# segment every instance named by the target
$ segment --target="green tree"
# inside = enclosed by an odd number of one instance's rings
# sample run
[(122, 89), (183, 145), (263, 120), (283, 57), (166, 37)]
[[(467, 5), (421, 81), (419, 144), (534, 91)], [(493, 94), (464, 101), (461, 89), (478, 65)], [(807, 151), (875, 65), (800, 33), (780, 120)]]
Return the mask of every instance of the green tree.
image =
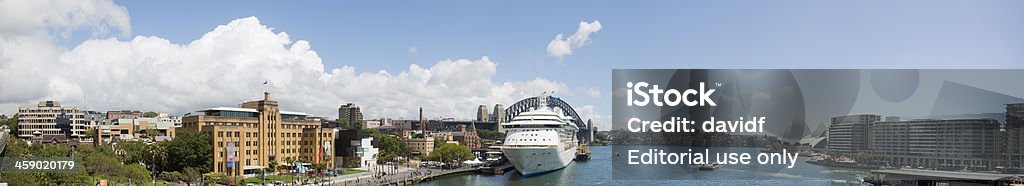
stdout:
[(151, 111), (149, 111), (144, 113), (143, 112), (143, 117), (149, 118), (153, 118), (158, 116), (159, 114), (155, 112)]
[(10, 131), (11, 129), (10, 134), (17, 134), (18, 129), (17, 122), (18, 114), (15, 114), (15, 115), (11, 117), (6, 119), (0, 120), (0, 125), (7, 126)]
[(173, 172), (162, 172), (158, 174), (158, 178), (161, 180), (169, 182), (176, 183), (180, 181), (184, 181), (181, 173), (175, 171)]
[(466, 146), (459, 144), (450, 144), (444, 143), (439, 148), (435, 148), (433, 152), (425, 158), (428, 160), (440, 161), (445, 162), (459, 162), (475, 158), (475, 155), (473, 155), (471, 150)]
[(358, 120), (353, 122), (348, 122), (351, 124), (349, 124), (347, 129), (356, 129), (356, 130), (364, 128), (364, 121)]
[(150, 145), (145, 144), (141, 142), (135, 141), (127, 141), (116, 144), (116, 152), (120, 152), (118, 154), (122, 163), (125, 164), (137, 164), (147, 162), (146, 160), (150, 158)]
[(497, 131), (483, 130), (478, 130), (478, 134), (481, 139), (496, 140), (504, 140), (506, 135), (503, 133)]
[(152, 180), (152, 176), (149, 170), (147, 170), (145, 166), (140, 164), (132, 164), (128, 165), (123, 165), (119, 173), (132, 181), (132, 183), (150, 183)]
[(364, 121), (358, 121), (360, 120), (354, 121), (350, 121), (346, 118), (340, 118), (336, 120), (344, 129), (363, 129)]
[(440, 137), (435, 137), (434, 140), (434, 147), (435, 149), (440, 147), (442, 145), (446, 143), (445, 139)]
[(176, 135), (176, 136), (173, 140), (161, 143), (164, 147), (166, 154), (164, 157), (173, 157), (174, 161), (167, 161), (165, 170), (174, 171), (183, 171), (187, 167), (192, 167), (196, 169), (200, 172), (211, 172), (213, 154), (210, 136), (205, 133), (197, 132), (184, 132)]
[(275, 160), (271, 160), (269, 163), (268, 167), (266, 167), (270, 169), (270, 171), (276, 172), (274, 173), (278, 172), (278, 170), (279, 166), (277, 161)]
[(407, 153), (402, 152), (407, 149), (404, 144), (398, 138), (394, 136), (379, 134), (378, 132), (378, 136), (374, 136), (375, 139), (377, 139), (380, 145), (380, 152), (378, 162), (384, 162), (391, 161), (400, 156)]
[(203, 175), (199, 170), (193, 167), (186, 167), (188, 168), (184, 168), (184, 170), (182, 174), (182, 178), (186, 183), (190, 185), (194, 183), (199, 183)]

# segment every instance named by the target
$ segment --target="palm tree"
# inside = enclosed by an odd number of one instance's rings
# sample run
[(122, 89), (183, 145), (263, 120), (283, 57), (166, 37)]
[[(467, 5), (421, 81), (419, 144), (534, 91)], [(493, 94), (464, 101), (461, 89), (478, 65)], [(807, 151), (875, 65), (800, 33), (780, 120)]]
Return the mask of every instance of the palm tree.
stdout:
[(268, 168), (272, 171), (277, 172), (278, 164), (279, 163), (275, 160), (271, 160), (269, 163), (268, 167), (266, 168)]

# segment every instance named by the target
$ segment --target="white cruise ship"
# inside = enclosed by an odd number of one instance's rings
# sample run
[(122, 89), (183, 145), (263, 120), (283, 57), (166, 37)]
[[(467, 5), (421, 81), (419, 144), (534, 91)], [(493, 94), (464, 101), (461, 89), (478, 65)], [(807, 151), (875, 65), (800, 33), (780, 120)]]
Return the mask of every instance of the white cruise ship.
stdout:
[[(563, 115), (561, 109), (542, 106), (529, 111), (521, 113), (509, 122), (501, 125), (506, 129), (507, 135), (501, 150), (512, 164), (524, 177), (542, 174), (564, 168), (573, 162), (578, 145), (578, 141), (576, 135), (579, 130), (570, 117)], [(539, 105), (546, 105), (546, 96), (541, 96)]]

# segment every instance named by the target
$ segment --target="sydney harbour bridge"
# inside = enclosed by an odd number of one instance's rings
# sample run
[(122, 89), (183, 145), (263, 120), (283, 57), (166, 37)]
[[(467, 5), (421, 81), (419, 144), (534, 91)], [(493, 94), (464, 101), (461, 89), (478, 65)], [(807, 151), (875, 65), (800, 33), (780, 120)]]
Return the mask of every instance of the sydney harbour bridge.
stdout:
[[(552, 108), (560, 108), (564, 115), (571, 117), (574, 124), (580, 129), (577, 137), (581, 143), (590, 143), (593, 138), (593, 132), (591, 127), (593, 124), (591, 120), (583, 121), (572, 107), (572, 106), (561, 99), (553, 96), (547, 96), (546, 106)], [(523, 112), (529, 111), (531, 109), (540, 106), (541, 100), (537, 97), (531, 97), (519, 101), (512, 105), (508, 106), (505, 110), (505, 121), (511, 121), (516, 116)]]

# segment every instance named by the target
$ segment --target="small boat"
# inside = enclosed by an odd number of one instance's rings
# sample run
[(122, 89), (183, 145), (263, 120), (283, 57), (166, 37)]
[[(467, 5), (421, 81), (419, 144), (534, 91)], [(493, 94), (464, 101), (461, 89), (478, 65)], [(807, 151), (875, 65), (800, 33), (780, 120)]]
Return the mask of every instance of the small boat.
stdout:
[(702, 164), (704, 165), (700, 165), (698, 168), (699, 171), (711, 171), (720, 167), (722, 165), (718, 164)]

